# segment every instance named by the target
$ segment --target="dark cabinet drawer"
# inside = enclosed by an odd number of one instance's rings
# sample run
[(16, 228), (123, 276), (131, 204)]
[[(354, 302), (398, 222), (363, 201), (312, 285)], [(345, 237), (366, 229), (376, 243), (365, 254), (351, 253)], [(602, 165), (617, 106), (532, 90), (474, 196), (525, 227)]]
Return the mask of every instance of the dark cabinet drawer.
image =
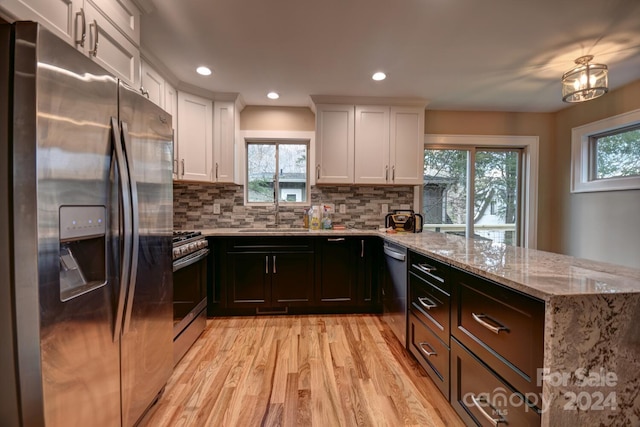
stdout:
[(498, 284), (460, 270), (452, 269), (452, 277), (455, 281), (452, 296), (452, 335), (479, 357), (513, 386), (521, 392), (539, 393), (541, 389), (536, 382), (537, 369), (543, 366), (544, 303)]
[(426, 281), (446, 291), (447, 293), (450, 292), (450, 285), (448, 282), (448, 278), (450, 269), (449, 265), (421, 254), (414, 252), (410, 252), (409, 263), (409, 271)]
[(476, 357), (454, 339), (451, 339), (451, 404), (467, 425), (494, 426), (499, 425), (525, 427), (530, 426), (540, 426), (541, 420), (538, 410), (522, 399), (522, 394), (518, 393), (511, 387), (503, 381)]
[(445, 344), (428, 328), (414, 315), (409, 314), (408, 346), (410, 351), (416, 358), (446, 398), (449, 399), (449, 389), (450, 385), (449, 378), (449, 347)]
[(448, 345), (450, 333), (450, 295), (439, 287), (417, 275), (411, 270), (409, 274), (409, 287), (410, 311), (419, 318), (443, 341)]

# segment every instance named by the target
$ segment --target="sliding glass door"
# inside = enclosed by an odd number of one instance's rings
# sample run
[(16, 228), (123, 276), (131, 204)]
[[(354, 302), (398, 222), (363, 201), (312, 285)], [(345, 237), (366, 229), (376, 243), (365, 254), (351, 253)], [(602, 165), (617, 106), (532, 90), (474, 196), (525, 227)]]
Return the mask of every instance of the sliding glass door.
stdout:
[(464, 148), (426, 148), (424, 154), (423, 213), (425, 217), (425, 229), (471, 237), (512, 245), (521, 245), (521, 204), (520, 199), (522, 191), (522, 148), (489, 148), (464, 146)]

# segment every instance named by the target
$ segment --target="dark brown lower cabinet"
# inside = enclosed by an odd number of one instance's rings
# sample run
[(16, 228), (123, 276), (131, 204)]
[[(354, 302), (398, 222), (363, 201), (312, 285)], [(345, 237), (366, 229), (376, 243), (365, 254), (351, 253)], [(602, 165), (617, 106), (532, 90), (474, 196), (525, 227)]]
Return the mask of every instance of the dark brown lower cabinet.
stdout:
[(340, 236), (314, 237), (296, 237), (248, 236), (241, 237), (213, 239), (210, 244), (215, 250), (215, 274), (211, 278), (214, 282), (209, 287), (214, 292), (217, 302), (208, 315), (225, 315), (263, 313), (322, 313), (375, 312), (381, 310), (378, 286), (380, 240), (376, 237)]
[(454, 338), (451, 338), (451, 404), (467, 425), (492, 426), (502, 425), (523, 427), (532, 426), (540, 426), (541, 418), (538, 410), (523, 399), (523, 395), (519, 393), (499, 377), (479, 359)]
[(315, 300), (318, 305), (355, 305), (357, 300), (358, 260), (356, 249), (357, 240), (349, 237), (328, 237), (316, 239), (316, 257), (318, 268), (316, 273), (315, 288)]
[(450, 387), (450, 368), (449, 363), (450, 351), (448, 346), (443, 342), (414, 314), (410, 313), (408, 318), (409, 324), (407, 342), (408, 349), (413, 354), (429, 376), (447, 399), (449, 399)]
[(221, 279), (224, 283), (227, 309), (240, 309), (253, 308), (258, 312), (285, 312), (288, 307), (298, 307), (312, 304), (314, 293), (314, 254), (312, 241), (308, 239), (240, 238), (228, 241), (226, 253), (222, 258), (224, 264), (219, 267), (223, 272)]

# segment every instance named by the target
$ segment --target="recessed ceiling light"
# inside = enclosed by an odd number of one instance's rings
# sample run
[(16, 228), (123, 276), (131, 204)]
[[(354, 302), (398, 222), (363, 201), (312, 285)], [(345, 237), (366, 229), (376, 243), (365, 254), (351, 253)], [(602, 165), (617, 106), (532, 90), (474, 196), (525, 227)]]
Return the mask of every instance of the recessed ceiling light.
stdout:
[(274, 91), (270, 92), (267, 95), (268, 98), (274, 100), (279, 98), (279, 94), (276, 92), (272, 92)]
[(372, 75), (372, 79), (376, 81), (380, 81), (385, 79), (386, 78), (386, 74), (382, 72), (377, 72)]
[(208, 76), (212, 74), (212, 72), (208, 67), (204, 66), (199, 66), (196, 70), (198, 74), (205, 76)]

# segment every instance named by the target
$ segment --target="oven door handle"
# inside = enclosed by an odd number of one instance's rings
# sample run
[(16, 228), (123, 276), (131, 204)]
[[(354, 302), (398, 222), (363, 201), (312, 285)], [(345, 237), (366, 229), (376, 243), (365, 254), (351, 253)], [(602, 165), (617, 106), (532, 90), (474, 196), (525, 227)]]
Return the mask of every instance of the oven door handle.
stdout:
[(173, 263), (173, 273), (183, 268), (193, 264), (207, 257), (209, 253), (209, 249), (204, 248), (199, 251), (192, 254), (193, 255), (182, 259), (178, 260)]

